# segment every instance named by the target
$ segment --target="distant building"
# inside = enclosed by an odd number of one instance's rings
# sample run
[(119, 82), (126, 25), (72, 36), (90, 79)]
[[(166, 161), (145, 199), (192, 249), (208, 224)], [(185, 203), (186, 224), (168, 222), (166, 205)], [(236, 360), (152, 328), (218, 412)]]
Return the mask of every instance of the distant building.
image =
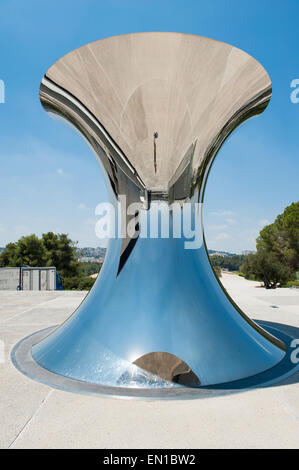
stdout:
[(106, 249), (98, 247), (99, 248), (86, 247), (84, 248), (79, 248), (75, 251), (77, 251), (78, 261), (83, 263), (92, 262), (103, 263), (105, 257), (106, 251)]
[(105, 258), (100, 257), (96, 257), (98, 258), (91, 256), (85, 256), (78, 258), (78, 261), (83, 263), (92, 262), (103, 263), (104, 259)]
[(241, 252), (243, 253), (241, 254), (246, 256), (250, 254), (254, 254), (257, 252), (253, 250), (244, 250)]
[(20, 267), (10, 267), (0, 268), (0, 290), (61, 290), (63, 287), (62, 280), (56, 271), (56, 267), (35, 267), (24, 266)]
[(209, 254), (211, 255), (209, 256), (215, 256), (228, 257), (229, 255), (223, 252), (214, 252)]

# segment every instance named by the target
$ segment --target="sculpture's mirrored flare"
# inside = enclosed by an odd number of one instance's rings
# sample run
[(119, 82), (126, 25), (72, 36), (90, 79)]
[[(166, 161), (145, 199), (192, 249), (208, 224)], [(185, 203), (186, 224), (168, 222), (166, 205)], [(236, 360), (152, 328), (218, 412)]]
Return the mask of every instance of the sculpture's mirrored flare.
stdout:
[(62, 325), (32, 348), (32, 356), (38, 364), (56, 374), (94, 384), (134, 387), (169, 387), (186, 385), (196, 387), (231, 382), (258, 374), (278, 364), (286, 354), (284, 344), (248, 318), (229, 298), (215, 276), (208, 257), (201, 224), (199, 229), (202, 242), (196, 249), (185, 249), (186, 236), (165, 238), (140, 237), (140, 212), (127, 215), (126, 209), (133, 203), (142, 203), (142, 211), (149, 216), (157, 201), (183, 206), (188, 203), (195, 207), (202, 204), (207, 177), (214, 159), (223, 142), (240, 123), (264, 110), (271, 97), (271, 82), (263, 67), (246, 53), (230, 45), (206, 38), (184, 34), (155, 32), (132, 34), (96, 41), (71, 52), (55, 63), (44, 76), (40, 89), (41, 102), (46, 110), (62, 116), (79, 130), (92, 147), (104, 171), (111, 199), (114, 206), (125, 195), (120, 225), (127, 225), (133, 217), (137, 220), (134, 234), (111, 240), (102, 270), (92, 290), (73, 315)]

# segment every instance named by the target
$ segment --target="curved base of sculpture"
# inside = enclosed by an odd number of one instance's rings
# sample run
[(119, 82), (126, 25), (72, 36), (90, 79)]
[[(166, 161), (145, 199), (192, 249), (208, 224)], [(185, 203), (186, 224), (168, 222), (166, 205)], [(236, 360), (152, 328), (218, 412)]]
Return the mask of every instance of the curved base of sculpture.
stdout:
[[(284, 359), (277, 365), (267, 371), (246, 379), (230, 382), (224, 385), (192, 387), (166, 382), (150, 374), (146, 375), (140, 371), (143, 377), (142, 386), (140, 382), (136, 383), (136, 375), (133, 375), (121, 384), (114, 386), (95, 384), (71, 379), (48, 371), (35, 362), (31, 354), (32, 346), (43, 339), (57, 327), (50, 327), (35, 333), (21, 340), (13, 349), (11, 353), (12, 362), (18, 370), (31, 379), (58, 389), (71, 392), (90, 395), (111, 396), (117, 398), (128, 397), (132, 398), (159, 399), (197, 399), (235, 393), (253, 388), (259, 388), (282, 385), (298, 381), (299, 364), (295, 364), (290, 359), (292, 350), (289, 346)], [(298, 328), (270, 322), (258, 322), (270, 333), (275, 335), (290, 346), (292, 339), (298, 338)]]
[[(215, 276), (210, 264), (204, 245), (196, 250), (185, 250), (184, 239), (145, 239), (139, 238), (120, 275), (116, 277), (121, 243), (120, 239), (111, 240), (104, 264), (95, 285), (79, 307), (63, 324), (32, 348), (32, 356), (39, 365), (54, 373), (73, 379), (101, 385), (119, 386), (132, 375), (136, 375), (135, 385), (143, 386), (143, 379), (140, 368), (171, 383), (178, 373), (171, 376), (172, 367), (176, 366), (184, 372), (187, 366), (193, 378), (191, 386), (220, 384), (250, 377), (271, 368), (281, 361), (285, 355), (284, 344), (248, 318), (234, 306)], [(154, 353), (169, 354), (162, 369)], [(178, 361), (169, 361), (169, 355)], [(147, 357), (152, 357), (152, 361), (145, 361)], [(157, 386), (154, 380), (152, 386)]]

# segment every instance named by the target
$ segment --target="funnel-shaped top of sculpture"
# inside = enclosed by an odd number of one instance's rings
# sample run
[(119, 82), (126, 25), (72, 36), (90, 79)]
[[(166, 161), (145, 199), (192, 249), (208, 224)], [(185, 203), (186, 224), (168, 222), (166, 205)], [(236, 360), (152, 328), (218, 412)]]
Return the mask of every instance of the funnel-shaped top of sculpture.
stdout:
[(99, 138), (95, 125), (102, 129), (101, 146), (106, 153), (111, 151), (105, 145), (107, 136), (121, 158), (121, 167), (131, 179), (137, 178), (141, 186), (153, 191), (167, 191), (185, 170), (188, 165), (194, 183), (201, 165), (219, 147), (230, 132), (243, 120), (262, 111), (268, 103), (271, 93), (271, 82), (263, 67), (253, 58), (241, 50), (224, 43), (203, 37), (176, 33), (154, 32), (123, 35), (93, 42), (71, 52), (56, 62), (47, 72), (41, 86), (41, 100), (45, 106), (63, 115), (83, 131), (87, 118), (92, 124), (88, 131), (88, 137), (94, 147)]

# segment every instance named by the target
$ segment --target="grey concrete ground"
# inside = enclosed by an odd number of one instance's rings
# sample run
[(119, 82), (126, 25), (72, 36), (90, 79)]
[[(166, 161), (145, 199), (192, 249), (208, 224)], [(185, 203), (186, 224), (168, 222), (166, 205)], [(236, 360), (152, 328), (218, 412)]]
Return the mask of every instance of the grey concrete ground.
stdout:
[[(33, 381), (16, 370), (10, 360), (10, 351), (19, 340), (33, 332), (61, 322), (72, 312), (85, 296), (87, 292), (24, 292), (0, 291), (0, 442), (0, 448), (218, 448), (299, 448), (299, 377), (297, 383), (243, 392), (232, 395), (185, 401), (157, 401), (117, 399), (80, 395), (60, 391)], [(299, 289), (280, 289), (269, 291), (259, 288), (257, 283), (245, 280), (234, 275), (224, 274), (221, 280), (233, 298), (247, 314), (253, 318), (288, 324), (299, 328)]]

